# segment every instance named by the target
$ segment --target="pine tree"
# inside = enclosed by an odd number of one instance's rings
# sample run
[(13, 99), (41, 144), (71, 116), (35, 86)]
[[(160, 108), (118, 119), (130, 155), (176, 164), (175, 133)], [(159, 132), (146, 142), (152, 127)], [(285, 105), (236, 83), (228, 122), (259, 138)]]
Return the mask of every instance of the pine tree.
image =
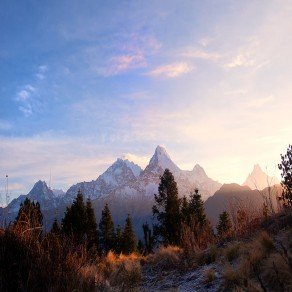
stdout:
[(114, 248), (115, 240), (114, 224), (112, 218), (110, 210), (108, 206), (108, 204), (107, 203), (104, 207), (99, 225), (100, 237), (100, 242), (103, 250), (107, 253), (112, 249)]
[(59, 235), (61, 233), (61, 229), (57, 220), (57, 218), (55, 218), (51, 229), (50, 233), (57, 235)]
[(38, 232), (41, 230), (43, 222), (43, 216), (40, 207), (40, 205), (37, 201), (36, 203), (32, 201), (28, 198), (26, 198), (24, 202), (20, 204), (20, 206), (18, 214), (15, 220), (14, 225), (15, 228), (19, 228), (22, 230), (28, 230), (30, 229)]
[(151, 253), (153, 251), (154, 241), (154, 237), (153, 237), (151, 229), (150, 230), (149, 226), (147, 222), (146, 223), (142, 225), (144, 236), (144, 243), (145, 250), (147, 254)]
[(154, 231), (156, 236), (160, 237), (165, 245), (170, 244), (175, 245), (179, 245), (180, 241), (180, 205), (180, 201), (178, 197), (178, 192), (177, 185), (171, 172), (167, 169), (163, 173), (158, 189), (158, 194), (159, 195), (155, 194), (155, 201), (156, 203), (153, 207), (153, 215), (157, 218), (157, 223), (154, 227)]
[(182, 198), (181, 211), (181, 219), (183, 223), (188, 224), (188, 223), (190, 220), (189, 207), (189, 203), (186, 197), (185, 196)]
[(137, 242), (135, 234), (133, 230), (132, 223), (132, 221), (130, 215), (128, 214), (125, 225), (123, 233), (123, 239), (122, 252), (125, 254), (129, 254), (136, 251), (137, 246)]
[(197, 225), (198, 223), (200, 227), (203, 227), (206, 223), (207, 219), (205, 214), (204, 203), (201, 198), (201, 196), (199, 193), (198, 189), (196, 189), (194, 193), (190, 196), (190, 200), (188, 206), (188, 213), (190, 217), (190, 220), (194, 220)]
[(281, 184), (283, 188), (283, 190), (281, 200), (283, 201), (283, 205), (286, 207), (292, 207), (292, 145), (289, 145), (287, 151), (286, 155), (281, 155), (281, 164), (278, 165), (279, 169), (282, 171), (281, 176), (282, 176), (282, 180)]
[(98, 248), (98, 237), (97, 224), (95, 215), (94, 210), (92, 206), (91, 199), (90, 201), (89, 197), (86, 203), (86, 214), (87, 218), (86, 231), (88, 248), (91, 248), (95, 246), (95, 248)]
[(193, 246), (194, 245), (200, 248), (204, 248), (207, 244), (213, 240), (213, 233), (210, 222), (208, 221), (206, 216), (204, 207), (204, 203), (198, 190), (196, 189), (193, 194), (191, 194), (188, 202), (187, 199), (183, 199), (181, 211), (182, 223), (181, 221), (182, 235), (181, 244), (184, 246), (189, 244), (191, 241)]
[(87, 218), (86, 207), (84, 203), (83, 196), (80, 190), (79, 190), (76, 198), (71, 206), (66, 209), (65, 215), (62, 221), (62, 230), (66, 235), (71, 236), (72, 236), (75, 241), (79, 244), (83, 242), (84, 242), (86, 234), (87, 228)]
[(232, 224), (229, 215), (225, 210), (224, 212), (219, 215), (219, 222), (217, 226), (217, 233), (219, 237), (223, 237), (229, 235), (232, 229)]

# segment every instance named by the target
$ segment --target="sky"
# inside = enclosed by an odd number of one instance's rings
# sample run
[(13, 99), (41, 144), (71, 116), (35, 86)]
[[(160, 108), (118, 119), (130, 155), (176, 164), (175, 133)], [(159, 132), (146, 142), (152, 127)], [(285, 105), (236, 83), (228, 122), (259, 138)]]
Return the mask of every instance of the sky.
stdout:
[(196, 163), (201, 164), (210, 177), (223, 183), (233, 182), (242, 183), (252, 170), (254, 164), (258, 163), (270, 174), (279, 174), (276, 167), (280, 160), (280, 154), (285, 152), (292, 138), (292, 57), (292, 1), (268, 0), (239, 1), (231, 0), (181, 1), (166, 0), (146, 1), (56, 0), (47, 1), (27, 0), (23, 1), (1, 0), (0, 5), (0, 192), (4, 192), (5, 174), (9, 175), (11, 198), (28, 192), (37, 180), (51, 181), (51, 187), (66, 189), (74, 183), (95, 179), (119, 157), (127, 158), (145, 168), (157, 145), (163, 145), (177, 165), (183, 169), (192, 169)]

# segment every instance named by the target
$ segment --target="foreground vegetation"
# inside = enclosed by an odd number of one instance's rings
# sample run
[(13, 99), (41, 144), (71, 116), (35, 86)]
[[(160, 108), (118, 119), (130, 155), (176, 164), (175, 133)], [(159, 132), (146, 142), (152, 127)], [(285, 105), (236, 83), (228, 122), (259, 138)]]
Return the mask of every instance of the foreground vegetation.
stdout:
[(287, 155), (282, 156), (282, 162), (279, 167), (282, 171), (283, 193), (281, 199), (281, 209), (277, 212), (267, 202), (258, 213), (253, 213), (239, 205), (229, 213), (225, 211), (221, 214), (215, 232), (205, 215), (203, 202), (197, 189), (189, 198), (179, 199), (176, 184), (171, 173), (167, 170), (163, 173), (153, 208), (153, 214), (156, 219), (153, 229), (147, 224), (143, 224), (144, 240), (137, 242), (132, 226), (131, 217), (127, 215), (124, 227), (114, 226), (109, 208), (105, 205), (98, 225), (89, 199), (85, 204), (80, 191), (71, 206), (67, 208), (61, 224), (55, 221), (50, 232), (44, 233), (42, 226), (42, 215), (39, 204), (26, 199), (21, 206), (14, 223), (0, 231), (0, 291), (120, 291), (139, 290), (146, 291), (179, 288), (183, 290), (241, 291), (292, 291), (292, 146), (288, 147)]

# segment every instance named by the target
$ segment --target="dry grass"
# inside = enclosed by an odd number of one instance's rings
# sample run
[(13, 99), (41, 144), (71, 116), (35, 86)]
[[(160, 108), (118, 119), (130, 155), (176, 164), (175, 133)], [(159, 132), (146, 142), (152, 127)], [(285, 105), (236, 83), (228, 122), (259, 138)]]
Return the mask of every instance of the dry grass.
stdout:
[(128, 255), (122, 255), (124, 254), (117, 255), (110, 251), (108, 254), (98, 265), (100, 274), (103, 274), (103, 279), (105, 280), (104, 285), (106, 282), (111, 286), (123, 288), (131, 288), (135, 287), (139, 285), (142, 277), (140, 261), (143, 258), (135, 253)]
[(25, 237), (13, 230), (7, 230), (0, 235), (0, 291), (89, 291), (104, 290), (108, 288), (117, 287), (128, 290), (139, 285), (141, 278), (141, 268), (140, 263), (141, 257), (136, 254), (124, 255), (116, 255), (110, 252), (107, 257), (101, 258), (92, 256), (83, 245), (74, 245), (66, 238), (61, 236), (49, 235), (37, 238), (29, 236), (26, 232)]
[(265, 261), (263, 271), (264, 269), (263, 278), (264, 280), (267, 285), (274, 291), (292, 291), (292, 270), (288, 263), (282, 255), (278, 254), (273, 254)]
[(240, 257), (241, 252), (243, 252), (243, 248), (242, 243), (238, 242), (232, 242), (228, 244), (224, 250), (224, 254), (226, 259), (230, 262), (234, 261), (236, 259)]
[(180, 261), (181, 261), (182, 249), (176, 246), (169, 246), (165, 247), (161, 246), (154, 254), (150, 254), (147, 259), (147, 262), (156, 268), (160, 269), (169, 270), (175, 269), (178, 268)]

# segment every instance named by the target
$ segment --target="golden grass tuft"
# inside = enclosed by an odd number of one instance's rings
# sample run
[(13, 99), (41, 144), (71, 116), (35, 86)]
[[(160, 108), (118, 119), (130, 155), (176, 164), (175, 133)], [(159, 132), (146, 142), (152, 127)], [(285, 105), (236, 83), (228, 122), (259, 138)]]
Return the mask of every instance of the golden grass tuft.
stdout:
[(178, 264), (181, 262), (182, 249), (176, 246), (166, 246), (168, 247), (161, 246), (155, 253), (148, 256), (147, 261), (149, 263), (157, 268), (162, 269), (169, 270), (178, 268)]

